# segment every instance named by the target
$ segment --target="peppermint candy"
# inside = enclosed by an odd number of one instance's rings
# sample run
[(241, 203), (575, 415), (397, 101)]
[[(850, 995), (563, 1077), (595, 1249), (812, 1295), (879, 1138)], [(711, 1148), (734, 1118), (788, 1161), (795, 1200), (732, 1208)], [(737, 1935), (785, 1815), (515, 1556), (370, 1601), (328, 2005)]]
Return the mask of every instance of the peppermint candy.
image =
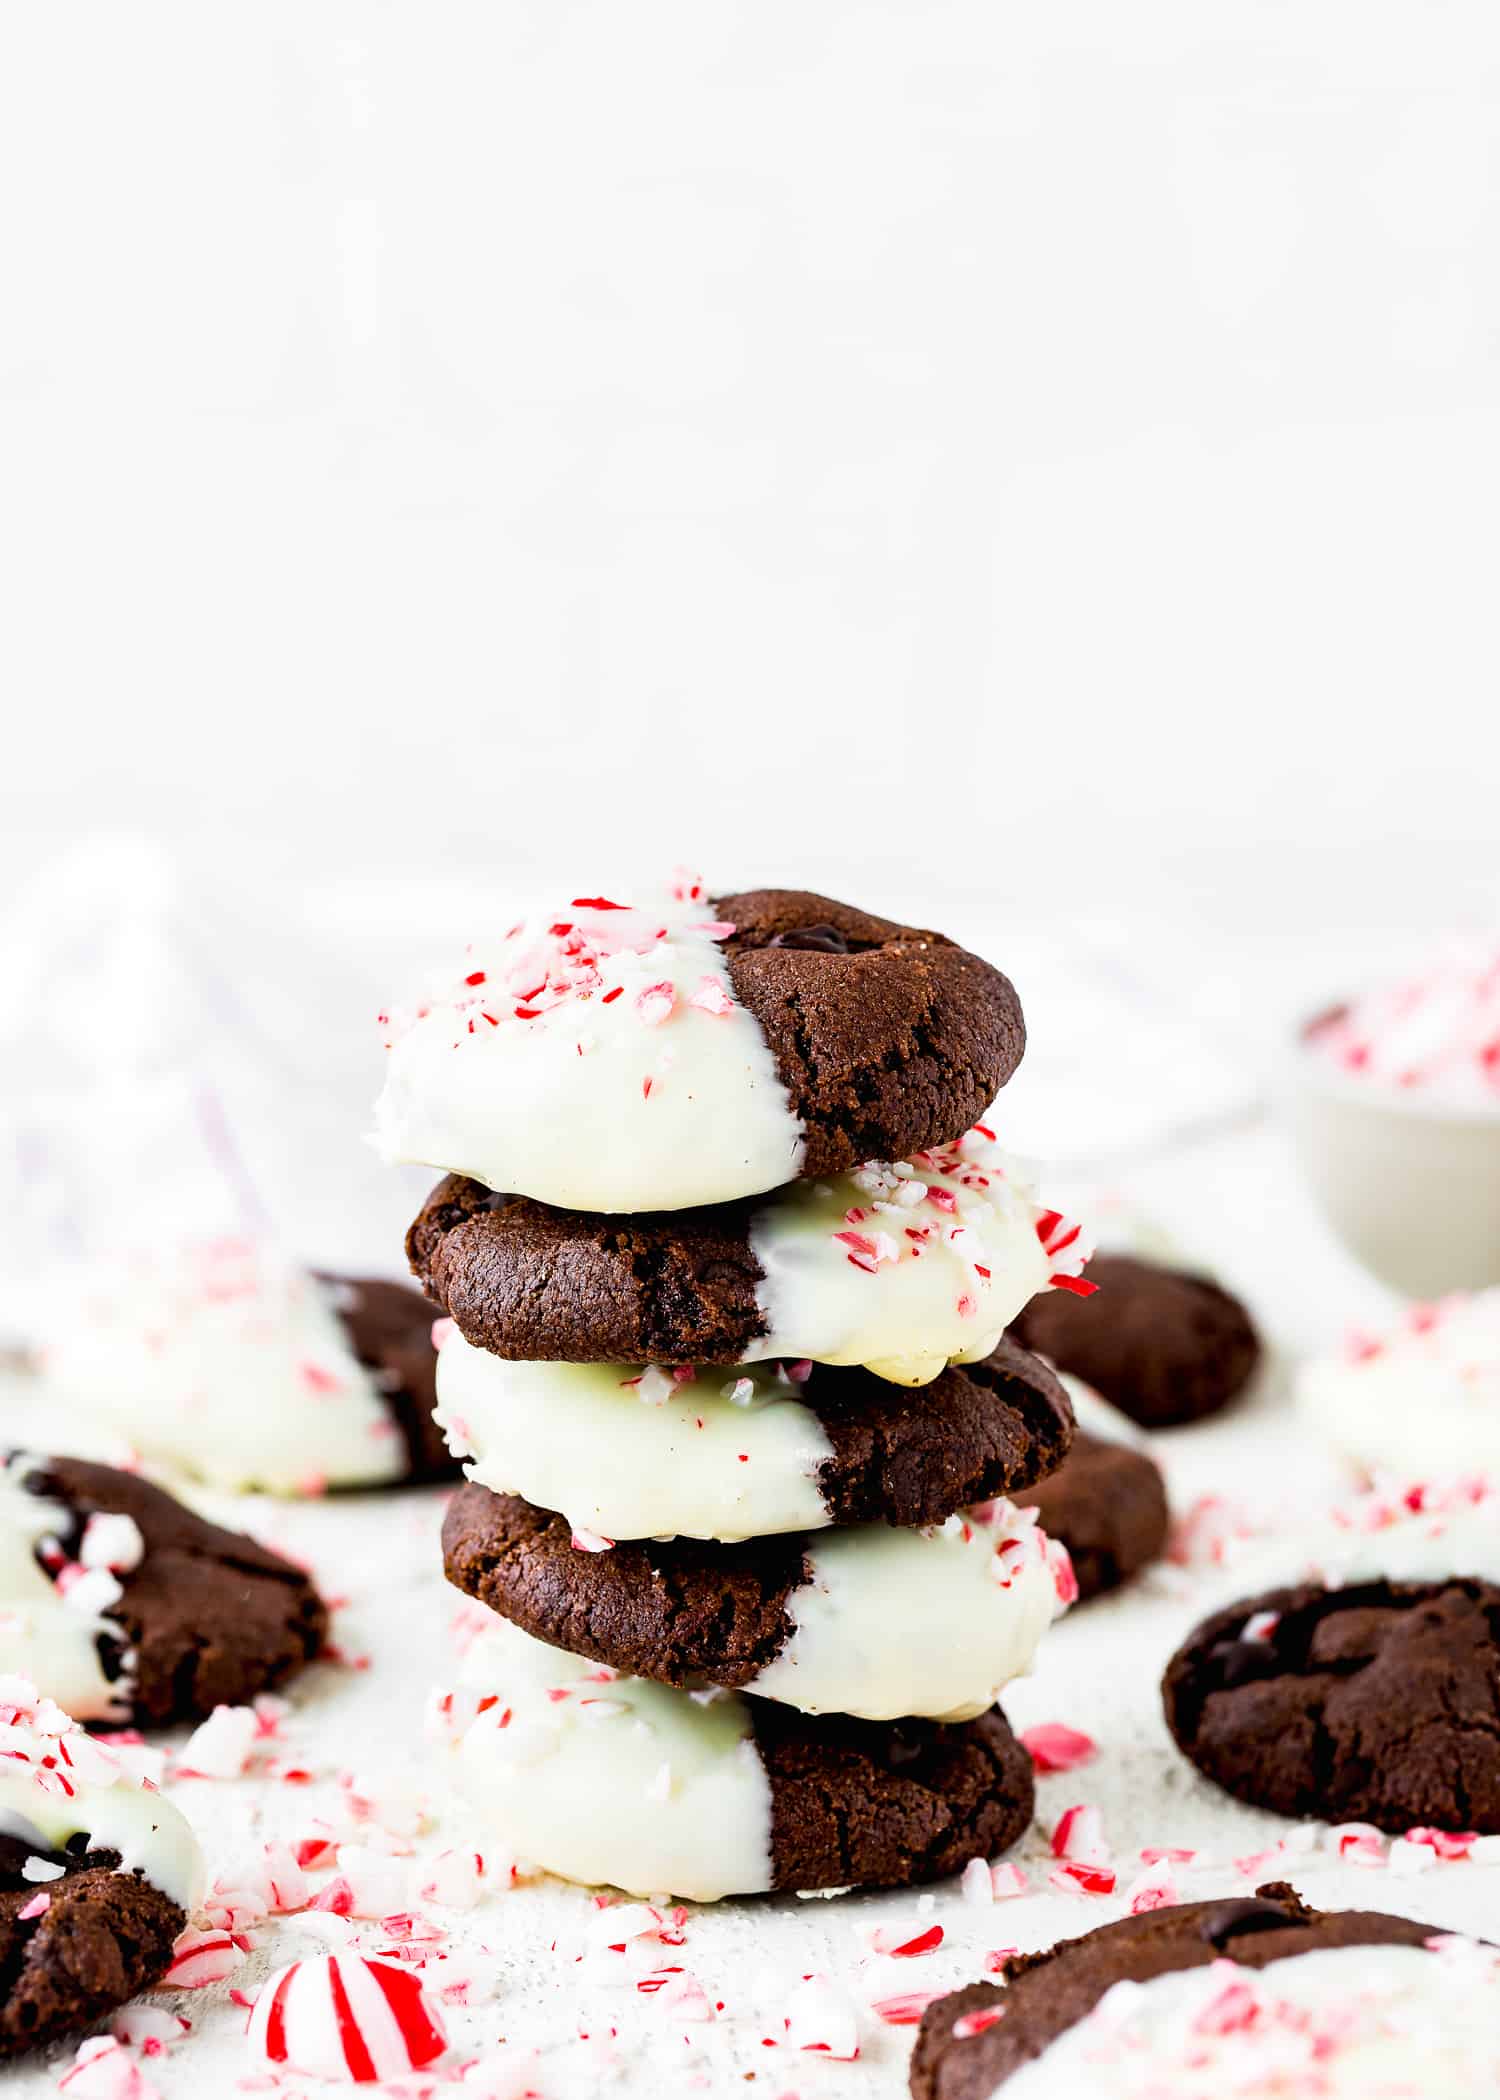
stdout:
[(269, 2063), (329, 2079), (366, 2084), (399, 2077), (435, 2062), (448, 2045), (439, 2014), (412, 1968), (350, 1954), (315, 1957), (286, 1965), (269, 1979), (256, 2001), (247, 2033), (253, 2049)]

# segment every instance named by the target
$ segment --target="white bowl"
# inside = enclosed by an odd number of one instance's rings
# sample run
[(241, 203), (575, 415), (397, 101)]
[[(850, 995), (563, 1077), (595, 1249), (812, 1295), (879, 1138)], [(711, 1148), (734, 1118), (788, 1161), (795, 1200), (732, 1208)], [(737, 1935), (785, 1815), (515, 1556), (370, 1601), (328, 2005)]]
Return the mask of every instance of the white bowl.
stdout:
[(1410, 1296), (1433, 1299), (1449, 1291), (1500, 1284), (1500, 1111), (1457, 1107), (1345, 1073), (1307, 1046), (1310, 1033), (1332, 1015), (1326, 1010), (1304, 1024), (1293, 1048), (1287, 1113), (1297, 1150), (1319, 1204), (1345, 1245), (1377, 1278)]

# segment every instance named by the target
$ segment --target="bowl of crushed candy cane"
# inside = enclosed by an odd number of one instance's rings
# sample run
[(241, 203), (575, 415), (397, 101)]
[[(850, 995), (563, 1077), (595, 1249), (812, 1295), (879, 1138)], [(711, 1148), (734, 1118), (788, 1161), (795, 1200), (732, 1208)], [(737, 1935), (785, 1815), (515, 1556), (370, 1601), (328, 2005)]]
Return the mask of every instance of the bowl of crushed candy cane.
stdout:
[(1423, 970), (1383, 983), (1317, 1013), (1298, 1032), (1287, 1106), (1292, 1134), (1313, 1191), (1342, 1242), (1380, 1280), (1409, 1295), (1424, 1298), (1500, 1284), (1500, 942), (1453, 944)]

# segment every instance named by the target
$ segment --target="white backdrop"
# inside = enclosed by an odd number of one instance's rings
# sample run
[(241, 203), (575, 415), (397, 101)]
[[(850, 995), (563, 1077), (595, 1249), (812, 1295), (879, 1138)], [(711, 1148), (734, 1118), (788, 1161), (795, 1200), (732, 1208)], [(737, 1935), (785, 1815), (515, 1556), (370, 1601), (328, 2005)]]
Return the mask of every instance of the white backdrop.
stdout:
[(1494, 828), (1500, 226), (1500, 16), (1486, 0), (1202, 1), (828, 0), (499, 0), (499, 4), (104, 5), (13, 11), (0, 83), (4, 678), (14, 720), (0, 786), (0, 872), (14, 879), (59, 838), (122, 819), (239, 870), (393, 878), (637, 850), (753, 873), (889, 868), (886, 893), (981, 891), (1008, 904), (1222, 886), (1290, 919), (1306, 882), (1353, 897), (1413, 840), (1413, 880), (1477, 874)]

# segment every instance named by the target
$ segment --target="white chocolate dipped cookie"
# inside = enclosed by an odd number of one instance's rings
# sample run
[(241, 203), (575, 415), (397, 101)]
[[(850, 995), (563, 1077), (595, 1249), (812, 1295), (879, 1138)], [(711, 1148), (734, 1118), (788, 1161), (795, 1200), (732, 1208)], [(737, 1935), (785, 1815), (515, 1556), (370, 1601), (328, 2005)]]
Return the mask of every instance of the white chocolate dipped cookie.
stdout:
[(772, 1362), (735, 1369), (514, 1362), (473, 1347), (450, 1325), (439, 1352), (437, 1417), (472, 1481), (564, 1514), (574, 1529), (618, 1539), (688, 1537), (725, 1541), (875, 1521), (909, 1525), (940, 1523), (961, 1507), (1025, 1488), (1060, 1463), (1072, 1434), (1067, 1399), (1048, 1367), (1007, 1341), (980, 1364), (947, 1370), (915, 1394), (863, 1371)]
[(135, 1255), (89, 1277), (65, 1310), (54, 1313), (38, 1353), (53, 1436), (61, 1443), (74, 1422), (97, 1450), (101, 1430), (115, 1443), (111, 1455), (220, 1488), (303, 1496), (342, 1487), (387, 1485), (431, 1470), (428, 1446), (442, 1450), (430, 1422), (435, 1368), (430, 1343), (431, 1310), (410, 1288), (383, 1282), (318, 1278), (260, 1242), (226, 1239), (184, 1246), (165, 1257)]
[(1410, 1482), (1486, 1478), (1500, 1485), (1500, 1288), (1411, 1307), (1396, 1327), (1382, 1334), (1355, 1336), (1342, 1351), (1308, 1361), (1298, 1375), (1296, 1396), (1309, 1426), (1366, 1470)]
[(1065, 1551), (1038, 1529), (1035, 1514), (1001, 1500), (921, 1530), (874, 1524), (724, 1547), (688, 1542), (619, 1544), (575, 1533), (564, 1519), (471, 1484), (454, 1497), (444, 1523), (445, 1567), (455, 1585), (537, 1637), (609, 1666), (674, 1686), (740, 1688), (814, 1714), (846, 1713), (877, 1721), (912, 1715), (952, 1721), (984, 1713), (1007, 1682), (1024, 1673), (1047, 1626), (1077, 1591)]
[(728, 1692), (675, 1690), (557, 1650), (498, 1618), (468, 1651), (458, 1687), (435, 1700), (436, 1731), (448, 1747), (455, 1783), (479, 1821), (524, 1860), (573, 1881), (702, 1900), (777, 1890), (899, 1885), (941, 1878), (1013, 1844), (1031, 1818), (1031, 1763), (996, 1710), (957, 1727), (912, 1720), (878, 1724), (829, 1717), (815, 1721), (787, 1708)]
[(752, 1197), (797, 1178), (841, 1172), (869, 1155), (896, 1157), (948, 1138), (979, 1114), (1018, 1064), (1025, 1036), (1015, 991), (999, 973), (947, 940), (805, 892), (764, 890), (709, 897), (698, 879), (680, 876), (659, 895), (570, 897), (471, 947), (454, 986), (410, 1011), (382, 1017), (390, 1064), (376, 1114), (376, 1142), (385, 1157), (436, 1166), (548, 1204), (602, 1212), (670, 1210)]
[(1003, 1150), (989, 1126), (976, 1125), (958, 1140), (895, 1163), (869, 1162), (842, 1176), (796, 1184), (763, 1203), (616, 1220), (493, 1195), (473, 1180), (448, 1180), (433, 1191), (407, 1238), (414, 1271), (471, 1344), (506, 1358), (587, 1363), (732, 1364), (773, 1360), (865, 1367), (894, 1382), (920, 1386), (950, 1364), (982, 1362), (1029, 1300), (1053, 1290), (1087, 1295), (1094, 1287), (1081, 1275), (1091, 1247), (1080, 1227), (1040, 1203), (1030, 1172)]

